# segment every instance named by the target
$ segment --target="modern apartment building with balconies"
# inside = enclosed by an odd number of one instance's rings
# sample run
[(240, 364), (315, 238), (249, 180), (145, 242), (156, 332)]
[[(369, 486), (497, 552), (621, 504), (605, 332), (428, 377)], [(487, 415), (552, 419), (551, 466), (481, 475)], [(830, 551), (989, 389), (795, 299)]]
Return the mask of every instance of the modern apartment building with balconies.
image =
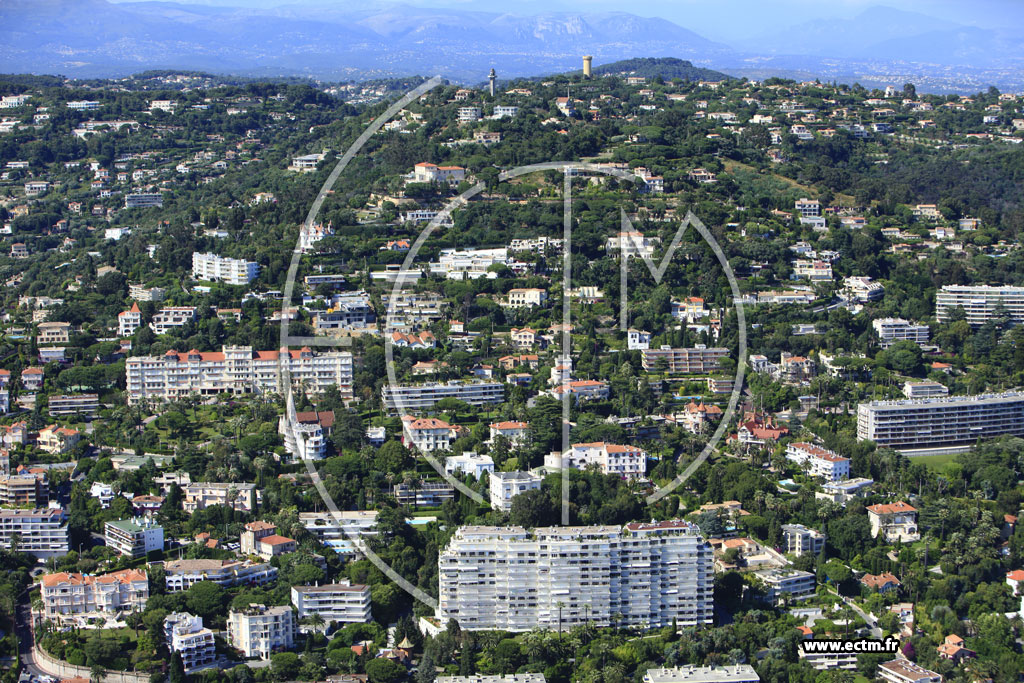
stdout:
[(874, 441), (877, 446), (891, 448), (904, 452), (940, 449), (966, 450), (980, 439), (989, 439), (1004, 435), (1024, 436), (1024, 392), (1008, 392), (1000, 394), (863, 402), (858, 406), (857, 439)]
[(587, 622), (603, 627), (618, 618), (620, 624), (657, 627), (676, 623), (681, 626), (710, 624), (712, 619), (713, 553), (695, 525), (677, 520), (648, 524), (639, 523), (623, 526), (551, 527), (528, 531), (521, 527), (461, 527), (439, 557), (440, 589), (438, 616), (443, 623), (455, 618), (463, 629), (524, 631), (539, 627), (569, 627)]

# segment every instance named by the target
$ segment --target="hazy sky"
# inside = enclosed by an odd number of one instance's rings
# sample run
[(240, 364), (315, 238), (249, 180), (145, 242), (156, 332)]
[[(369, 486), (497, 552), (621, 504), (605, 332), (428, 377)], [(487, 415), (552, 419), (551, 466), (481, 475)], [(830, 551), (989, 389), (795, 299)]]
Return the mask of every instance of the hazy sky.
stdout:
[(554, 11), (597, 11), (620, 10), (643, 16), (660, 16), (715, 40), (726, 42), (815, 19), (828, 18), (849, 18), (873, 6), (883, 5), (909, 11), (915, 11), (963, 24), (993, 28), (1024, 27), (1024, 2), (1019, 0), (852, 0), (648, 0), (644, 4), (620, 0), (517, 0), (511, 3), (505, 0), (406, 0), (399, 2), (377, 0), (361, 3), (342, 0), (175, 0), (184, 3), (261, 8), (268, 8), (286, 5), (330, 5), (334, 7), (352, 7), (361, 9), (371, 5), (405, 4), (427, 7), (533, 14)]

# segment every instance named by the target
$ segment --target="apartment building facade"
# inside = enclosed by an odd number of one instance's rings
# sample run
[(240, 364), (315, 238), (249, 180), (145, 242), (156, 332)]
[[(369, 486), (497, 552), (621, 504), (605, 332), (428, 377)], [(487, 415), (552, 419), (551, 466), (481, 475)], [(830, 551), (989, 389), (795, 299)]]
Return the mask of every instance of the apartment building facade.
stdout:
[(259, 276), (259, 263), (219, 256), (212, 253), (204, 253), (194, 252), (193, 257), (192, 273), (195, 280), (210, 281), (217, 281), (236, 286), (247, 285)]
[(69, 536), (66, 513), (62, 509), (41, 508), (39, 509), (18, 509), (14, 510), (0, 509), (0, 546), (11, 548), (16, 544), (19, 551), (29, 554), (41, 559), (66, 555), (69, 549)]
[(603, 474), (613, 474), (625, 479), (642, 478), (646, 473), (646, 452), (637, 447), (603, 442), (575, 443), (565, 454), (554, 453), (545, 458), (545, 466), (555, 470), (564, 467), (571, 469), (585, 469), (591, 466), (597, 466)]
[(521, 471), (511, 472), (490, 472), (489, 477), (489, 496), (491, 507), (501, 511), (507, 511), (511, 509), (512, 500), (515, 496), (528, 491), (540, 489), (543, 478), (531, 472)]
[(149, 596), (149, 583), (146, 571), (128, 569), (97, 576), (63, 572), (44, 575), (40, 584), (44, 616), (56, 622), (61, 622), (73, 616), (103, 613), (114, 614), (125, 611), (143, 611)]
[(804, 442), (790, 443), (786, 451), (786, 458), (802, 467), (806, 465), (809, 476), (821, 478), (829, 482), (835, 482), (850, 478), (850, 459), (841, 456), (829, 450), (813, 444)]
[(708, 667), (688, 665), (669, 668), (648, 669), (643, 678), (643, 683), (760, 683), (760, 678), (752, 666), (748, 664), (737, 664), (730, 666), (712, 666)]
[(51, 395), (48, 400), (48, 412), (51, 417), (82, 414), (87, 415), (95, 415), (99, 410), (100, 406), (98, 394), (90, 393), (73, 395)]
[(959, 307), (963, 308), (968, 323), (973, 326), (979, 326), (992, 319), (1001, 311), (1016, 323), (1024, 323), (1024, 287), (976, 285), (945, 285), (936, 292), (936, 319), (941, 323), (951, 321), (953, 311)]
[(141, 517), (132, 519), (106, 521), (104, 529), (104, 538), (107, 546), (125, 556), (133, 558), (144, 557), (150, 552), (164, 549), (164, 539), (163, 528), (154, 519)]
[(826, 537), (822, 532), (799, 524), (784, 524), (782, 528), (783, 545), (786, 553), (790, 553), (799, 556), (805, 554), (817, 555), (824, 549)]
[(385, 384), (381, 390), (385, 409), (392, 413), (400, 411), (405, 412), (428, 410), (443, 398), (454, 398), (472, 405), (481, 405), (504, 402), (504, 383), (482, 381), (474, 382), (466, 382), (452, 381), (447, 383), (432, 383), (409, 385), (397, 385)]
[(881, 348), (887, 348), (897, 341), (910, 341), (918, 345), (927, 344), (930, 338), (930, 330), (929, 325), (913, 323), (901, 318), (881, 318), (872, 321), (872, 326), (878, 336)]
[(261, 586), (276, 580), (278, 569), (268, 563), (261, 563), (246, 561), (207, 559), (180, 559), (164, 562), (165, 586), (168, 592), (182, 591), (201, 581), (209, 581), (225, 587), (244, 586)]
[(370, 588), (365, 585), (353, 584), (346, 581), (340, 583), (310, 586), (293, 586), (291, 590), (291, 603), (296, 607), (299, 620), (314, 614), (320, 615), (327, 623), (334, 621), (341, 623), (367, 623), (372, 620), (370, 596)]
[(663, 371), (672, 374), (703, 374), (717, 372), (721, 367), (721, 360), (729, 356), (729, 350), (725, 348), (709, 348), (701, 346), (691, 348), (675, 348), (645, 349), (641, 350), (641, 358), (644, 371), (651, 372)]
[(463, 629), (524, 631), (539, 627), (569, 627), (588, 621), (598, 626), (609, 625), (617, 614), (622, 625), (664, 626), (675, 622), (680, 626), (710, 624), (712, 619), (712, 552), (695, 525), (678, 520), (657, 523), (610, 526), (536, 528), (531, 533), (520, 527), (461, 527), (439, 557), (440, 589), (438, 616), (443, 623), (455, 618)]
[(49, 486), (45, 473), (36, 474), (29, 473), (24, 474), (0, 475), (0, 506), (7, 507), (24, 507), (41, 508), (47, 505), (49, 498)]
[(202, 482), (188, 484), (182, 487), (183, 498), (183, 510), (190, 514), (196, 511), (215, 505), (224, 505), (243, 512), (252, 512), (255, 508), (259, 499), (258, 491), (255, 484), (238, 482)]
[(969, 447), (979, 439), (988, 439), (1003, 435), (1024, 436), (1024, 392), (1008, 392), (1000, 394), (863, 402), (858, 406), (857, 439), (874, 441), (878, 446), (906, 451), (952, 447)]
[(194, 394), (202, 395), (260, 393), (282, 393), (282, 376), (286, 371), (293, 384), (312, 392), (318, 392), (330, 386), (336, 386), (344, 399), (352, 398), (353, 358), (350, 352), (314, 353), (308, 346), (300, 350), (254, 351), (250, 346), (224, 346), (220, 352), (201, 352), (193, 350), (186, 353), (170, 351), (161, 356), (136, 356), (126, 360), (126, 377), (129, 403), (147, 400), (172, 400)]
[(202, 618), (185, 612), (167, 614), (164, 620), (164, 635), (168, 650), (181, 656), (185, 673), (191, 672), (201, 667), (215, 663), (216, 657), (215, 640), (213, 631), (204, 627)]
[(272, 653), (291, 649), (294, 644), (295, 621), (291, 606), (276, 606), (270, 607), (260, 604), (251, 604), (244, 609), (230, 611), (228, 621), (228, 634), (231, 645), (244, 653), (246, 657), (253, 658), (268, 659)]

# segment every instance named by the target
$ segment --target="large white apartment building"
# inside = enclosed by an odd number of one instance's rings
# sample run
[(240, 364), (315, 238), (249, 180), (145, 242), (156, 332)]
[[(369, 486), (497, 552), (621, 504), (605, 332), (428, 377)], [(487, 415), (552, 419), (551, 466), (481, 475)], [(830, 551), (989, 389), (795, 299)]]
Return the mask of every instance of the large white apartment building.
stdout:
[(832, 451), (807, 442), (799, 442), (787, 445), (786, 457), (802, 467), (806, 462), (810, 476), (821, 478), (829, 482), (841, 481), (850, 477), (850, 459), (840, 456)]
[(874, 401), (858, 405), (857, 437), (861, 440), (872, 440), (879, 446), (904, 451), (952, 447), (968, 447), (980, 439), (988, 439), (1003, 435), (1024, 435), (1024, 392), (1007, 392), (998, 394), (884, 401)]
[(246, 657), (257, 657), (268, 660), (272, 653), (292, 649), (294, 642), (295, 621), (291, 606), (276, 606), (270, 607), (260, 604), (250, 604), (246, 609), (229, 611), (228, 625), (229, 640), (232, 646), (242, 651)]
[(564, 454), (554, 453), (545, 458), (545, 467), (552, 469), (560, 469), (563, 465), (570, 469), (585, 469), (591, 466), (597, 466), (603, 474), (614, 474), (625, 479), (642, 478), (646, 473), (646, 452), (638, 447), (600, 442), (575, 443)]
[(315, 393), (335, 384), (343, 398), (352, 398), (352, 353), (346, 352), (315, 353), (307, 346), (300, 350), (254, 351), (250, 346), (224, 346), (220, 352), (201, 352), (193, 350), (186, 353), (170, 351), (161, 356), (136, 356), (126, 360), (127, 385), (129, 402), (145, 400), (171, 400), (192, 394), (213, 395), (225, 392), (234, 394), (255, 393), (282, 393), (281, 374), (286, 368), (293, 384)]
[(671, 668), (664, 668), (648, 669), (643, 678), (643, 683), (759, 683), (760, 679), (753, 667), (748, 664), (739, 664), (731, 666), (706, 667), (687, 665)]
[(20, 551), (42, 559), (67, 555), (69, 548), (69, 537), (66, 514), (62, 509), (44, 508), (40, 509), (0, 509), (0, 547), (11, 548), (17, 534), (17, 546)]
[(41, 596), (45, 617), (59, 623), (69, 617), (102, 613), (116, 613), (124, 611), (143, 611), (149, 596), (149, 581), (145, 571), (127, 569), (102, 575), (91, 575), (63, 572), (44, 575), (41, 582)]
[(258, 277), (259, 269), (259, 263), (219, 256), (212, 253), (204, 253), (194, 252), (193, 257), (192, 275), (196, 280), (209, 281), (218, 281), (233, 285), (247, 285)]
[(928, 343), (930, 336), (930, 330), (928, 325), (912, 323), (902, 318), (883, 318), (872, 321), (872, 326), (879, 338), (881, 348), (887, 348), (897, 341), (906, 340), (919, 345)]
[(641, 350), (642, 367), (646, 372), (657, 371), (663, 371), (672, 374), (710, 373), (718, 371), (721, 366), (721, 360), (729, 356), (729, 350), (725, 348), (709, 348), (699, 345), (693, 348), (673, 348), (647, 349)]
[(675, 622), (680, 626), (711, 624), (713, 605), (712, 552), (695, 525), (678, 520), (657, 523), (608, 526), (538, 528), (530, 532), (520, 527), (461, 527), (439, 557), (440, 590), (438, 616), (443, 624), (454, 618), (463, 629), (525, 631), (537, 628), (571, 627), (589, 621), (600, 627), (610, 624), (614, 617), (623, 625), (666, 626)]
[(936, 295), (936, 319), (940, 322), (946, 322), (950, 320), (953, 311), (958, 307), (963, 307), (967, 322), (973, 326), (980, 326), (995, 316), (996, 312), (1000, 309), (1016, 323), (1024, 323), (1024, 287), (976, 285), (946, 285), (939, 289)]
[(206, 559), (181, 559), (164, 562), (165, 585), (168, 592), (182, 591), (201, 581), (209, 581), (225, 587), (242, 586), (259, 586), (275, 581), (277, 576), (277, 568), (267, 563), (257, 563), (249, 561)]
[(293, 586), (291, 590), (291, 601), (297, 610), (299, 619), (315, 614), (319, 615), (328, 623), (335, 621), (342, 623), (369, 623), (372, 619), (369, 586), (349, 583), (345, 581), (340, 583), (311, 586)]
[(164, 634), (167, 647), (170, 652), (180, 654), (185, 672), (190, 672), (196, 669), (213, 663), (216, 659), (215, 640), (213, 631), (204, 627), (202, 618), (188, 613), (183, 612), (168, 614), (164, 620)]
[(136, 519), (114, 520), (106, 522), (104, 529), (104, 538), (107, 546), (125, 556), (133, 558), (143, 557), (151, 551), (164, 550), (164, 539), (163, 528), (154, 519), (141, 517)]
[(500, 403), (504, 401), (504, 384), (497, 382), (460, 382), (455, 380), (445, 383), (431, 383), (411, 385), (395, 385), (385, 384), (382, 388), (383, 405), (389, 412), (429, 410), (439, 401), (445, 398), (454, 398), (472, 405), (481, 405), (493, 403)]

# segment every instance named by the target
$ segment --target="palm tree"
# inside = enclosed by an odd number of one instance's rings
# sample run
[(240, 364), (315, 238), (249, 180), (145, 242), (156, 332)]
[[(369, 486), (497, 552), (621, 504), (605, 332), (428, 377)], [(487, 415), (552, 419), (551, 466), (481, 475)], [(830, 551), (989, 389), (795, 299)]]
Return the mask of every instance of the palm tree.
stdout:
[(90, 668), (90, 683), (103, 683), (105, 678), (106, 668), (99, 664), (93, 664)]

